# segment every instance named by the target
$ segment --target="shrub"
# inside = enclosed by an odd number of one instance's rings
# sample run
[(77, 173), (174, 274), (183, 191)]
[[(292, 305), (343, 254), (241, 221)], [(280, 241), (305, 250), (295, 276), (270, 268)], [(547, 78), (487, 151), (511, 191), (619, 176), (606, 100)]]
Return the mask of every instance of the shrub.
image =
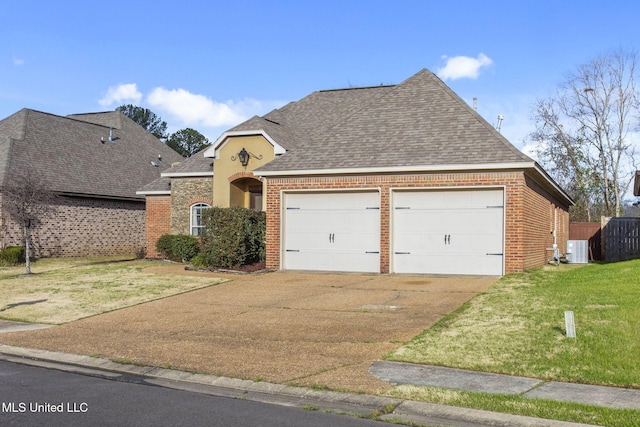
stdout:
[(174, 259), (173, 252), (173, 235), (167, 234), (161, 236), (156, 243), (156, 251), (160, 254), (165, 258), (170, 259)]
[(214, 207), (203, 212), (203, 222), (206, 230), (202, 238), (203, 257), (208, 266), (228, 268), (264, 261), (266, 253), (265, 239), (266, 223), (265, 213), (239, 207), (224, 208)]
[(209, 266), (209, 263), (205, 254), (201, 253), (191, 259), (190, 262), (195, 268), (204, 268)]
[(175, 261), (188, 261), (199, 253), (199, 244), (198, 239), (193, 236), (183, 234), (173, 235), (168, 234), (160, 237), (156, 244), (156, 251), (166, 258)]
[(0, 265), (5, 266), (12, 266), (20, 264), (25, 261), (24, 256), (24, 248), (16, 246), (9, 246), (0, 252)]
[(181, 234), (179, 235), (175, 235), (173, 241), (173, 252), (176, 257), (184, 261), (188, 261), (198, 254), (199, 250), (199, 242), (197, 238), (190, 235)]

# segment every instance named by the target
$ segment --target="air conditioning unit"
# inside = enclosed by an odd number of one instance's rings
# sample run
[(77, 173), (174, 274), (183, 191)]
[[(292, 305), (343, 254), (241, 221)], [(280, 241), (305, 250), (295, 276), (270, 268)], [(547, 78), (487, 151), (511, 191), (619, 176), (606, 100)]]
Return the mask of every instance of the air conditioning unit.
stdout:
[(588, 244), (588, 240), (568, 240), (567, 243), (566, 259), (567, 263), (572, 264), (587, 264), (589, 259), (588, 254), (589, 247)]

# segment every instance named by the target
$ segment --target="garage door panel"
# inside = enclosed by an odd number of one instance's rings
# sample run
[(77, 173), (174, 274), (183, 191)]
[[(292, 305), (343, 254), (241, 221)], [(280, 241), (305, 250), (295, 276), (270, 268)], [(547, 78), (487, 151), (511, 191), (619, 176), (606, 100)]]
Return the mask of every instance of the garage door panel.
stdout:
[[(458, 253), (453, 256), (449, 253), (420, 252), (416, 252), (409, 255), (395, 255), (395, 265), (397, 272), (408, 272), (418, 274), (462, 274), (485, 275), (496, 275), (496, 271), (502, 271), (502, 258), (499, 256), (491, 256), (468, 253)], [(475, 266), (472, 272), (464, 272), (465, 266)], [(420, 263), (416, 263), (416, 258), (420, 259)]]
[(295, 193), (287, 194), (285, 199), (284, 256), (283, 266), (287, 269), (373, 272), (379, 272), (380, 224), (379, 196), (378, 192), (347, 193), (317, 192), (319, 193)]
[[(308, 270), (331, 271), (366, 272), (375, 272), (379, 271), (379, 252), (368, 253), (360, 251), (336, 251), (334, 250), (328, 251), (309, 249), (305, 249), (300, 251), (286, 253), (287, 261), (286, 268), (293, 270)], [(347, 263), (343, 262), (346, 258), (350, 261)]]
[(503, 190), (463, 190), (461, 191), (419, 191), (395, 192), (393, 198), (393, 271), (401, 273), (474, 274), (501, 275), (503, 260)]

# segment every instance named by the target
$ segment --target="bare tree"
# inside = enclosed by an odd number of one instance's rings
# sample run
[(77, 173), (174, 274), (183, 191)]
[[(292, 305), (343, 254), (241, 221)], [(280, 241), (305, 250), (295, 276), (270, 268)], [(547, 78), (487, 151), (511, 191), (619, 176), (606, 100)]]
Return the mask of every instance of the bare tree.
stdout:
[(19, 177), (12, 177), (12, 181), (2, 189), (2, 205), (3, 209), (21, 228), (25, 251), (26, 270), (26, 274), (31, 274), (30, 262), (31, 250), (30, 242), (31, 238), (31, 229), (54, 210), (52, 203), (55, 200), (56, 194), (50, 191), (47, 186), (45, 181), (38, 176), (31, 172), (29, 172)]
[(536, 144), (536, 150), (539, 160), (561, 185), (569, 192), (576, 202), (576, 211), (572, 212), (572, 219), (592, 221), (601, 214), (609, 216), (621, 216), (623, 209), (623, 198), (635, 174), (634, 149), (629, 135), (636, 130), (640, 114), (639, 103), (640, 98), (636, 86), (637, 52), (619, 49), (598, 57), (587, 64), (578, 66), (576, 71), (570, 75), (554, 97), (537, 101), (534, 111), (536, 130), (529, 136)]

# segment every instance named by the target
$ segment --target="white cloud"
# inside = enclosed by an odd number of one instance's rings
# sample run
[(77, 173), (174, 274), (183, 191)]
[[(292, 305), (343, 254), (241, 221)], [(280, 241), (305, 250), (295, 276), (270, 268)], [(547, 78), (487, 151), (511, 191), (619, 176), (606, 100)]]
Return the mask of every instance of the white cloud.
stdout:
[(117, 86), (109, 87), (104, 97), (98, 101), (101, 106), (109, 106), (116, 103), (120, 105), (129, 103), (138, 105), (142, 97), (142, 93), (138, 92), (136, 83), (131, 83), (127, 84), (121, 84)]
[(216, 101), (204, 95), (192, 93), (184, 89), (168, 89), (161, 87), (156, 87), (146, 95), (140, 93), (137, 89), (136, 84), (124, 84), (109, 88), (104, 98), (99, 101), (101, 105), (106, 106), (116, 103), (131, 103), (152, 110), (167, 122), (169, 134), (186, 127), (194, 128), (211, 140), (213, 140), (231, 127), (236, 125), (255, 115), (260, 116), (287, 103), (283, 101), (262, 101), (248, 98), (240, 100)]
[(444, 56), (443, 59), (446, 59), (446, 65), (438, 70), (437, 74), (444, 80), (454, 80), (462, 78), (467, 78), (476, 79), (478, 76), (481, 68), (491, 65), (493, 62), (489, 57), (482, 53), (480, 53), (477, 58), (475, 58), (464, 56), (448, 57)]
[(25, 63), (24, 59), (15, 57), (13, 57), (13, 64), (16, 66), (20, 66), (24, 64)]
[(159, 86), (148, 95), (147, 100), (150, 106), (161, 111), (167, 112), (189, 126), (199, 125), (207, 127), (214, 127), (235, 125), (245, 120), (249, 111), (256, 111), (255, 104), (259, 101), (248, 100), (237, 103), (233, 101), (222, 103), (213, 100), (203, 95), (195, 94), (183, 89), (168, 90)]

